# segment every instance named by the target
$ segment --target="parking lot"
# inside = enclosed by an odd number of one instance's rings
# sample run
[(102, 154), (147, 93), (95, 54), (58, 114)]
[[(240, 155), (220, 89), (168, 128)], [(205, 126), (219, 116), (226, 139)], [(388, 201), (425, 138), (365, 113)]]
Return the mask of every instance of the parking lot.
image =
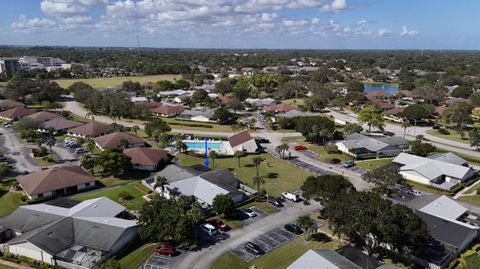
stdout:
[(143, 269), (168, 269), (173, 268), (172, 266), (178, 257), (178, 256), (173, 257), (157, 254), (153, 254), (143, 265)]
[[(281, 228), (277, 228), (251, 241), (259, 246), (265, 253), (269, 252), (280, 246), (285, 244), (296, 238), (297, 236)], [(248, 262), (256, 258), (257, 257), (245, 250), (244, 243), (234, 249), (232, 253), (236, 255), (245, 261)]]
[(296, 166), (303, 169), (315, 174), (319, 175), (321, 175), (319, 176), (328, 174), (328, 172), (322, 169), (308, 163), (302, 161), (298, 159), (291, 159), (290, 162)]

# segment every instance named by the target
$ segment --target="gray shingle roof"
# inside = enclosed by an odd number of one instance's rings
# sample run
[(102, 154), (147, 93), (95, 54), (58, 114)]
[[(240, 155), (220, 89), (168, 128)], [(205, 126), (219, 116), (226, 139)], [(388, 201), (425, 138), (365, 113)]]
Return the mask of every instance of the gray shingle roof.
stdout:
[(464, 159), (450, 152), (446, 152), (448, 153), (439, 153), (433, 154), (427, 157), (427, 158), (449, 163), (458, 165), (462, 165), (468, 162)]
[(201, 174), (199, 171), (189, 167), (183, 167), (176, 164), (171, 164), (173, 165), (169, 165), (164, 169), (156, 174), (156, 176), (160, 177), (164, 177), (169, 181), (167, 182), (172, 182), (185, 179), (192, 177), (197, 176)]
[(319, 250), (309, 250), (289, 266), (288, 265), (287, 269), (320, 269), (318, 268), (327, 269), (362, 269), (361, 267), (353, 263), (341, 255), (332, 250), (324, 249)]

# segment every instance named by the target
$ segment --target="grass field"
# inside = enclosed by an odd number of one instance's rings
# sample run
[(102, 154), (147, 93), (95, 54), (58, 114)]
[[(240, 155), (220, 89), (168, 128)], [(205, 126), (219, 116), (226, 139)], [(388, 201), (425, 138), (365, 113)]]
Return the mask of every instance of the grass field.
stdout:
[(370, 170), (373, 170), (379, 167), (383, 166), (392, 162), (393, 158), (384, 158), (382, 159), (376, 159), (370, 160), (356, 161), (357, 166)]
[[(21, 205), (22, 205), (21, 198), (23, 195), (19, 193), (9, 192), (8, 189), (9, 187), (7, 182), (3, 182), (0, 186), (0, 216), (3, 216), (8, 214), (12, 212), (16, 209)], [(9, 180), (4, 180), (7, 181)]]
[[(306, 178), (312, 174), (294, 166), (285, 160), (277, 159), (268, 154), (259, 155), (266, 160), (260, 164), (260, 177), (261, 175), (266, 182), (259, 187), (268, 189), (269, 194), (277, 196), (286, 191), (293, 191), (299, 189)], [(229, 168), (236, 177), (245, 184), (255, 189), (257, 187), (252, 185), (253, 178), (256, 174), (256, 170), (252, 163), (252, 159), (258, 155), (249, 155), (240, 159), (240, 168), (238, 168), (238, 163), (236, 158), (219, 158), (215, 160), (215, 169)], [(182, 165), (187, 166), (204, 163), (205, 159), (194, 157), (184, 154), (178, 155)], [(213, 161), (210, 159), (210, 168), (213, 168)]]
[(116, 185), (130, 181), (143, 179), (148, 177), (152, 174), (151, 173), (147, 171), (132, 170), (118, 177), (109, 176), (107, 177), (99, 177), (98, 179), (100, 182), (106, 186), (111, 186)]
[(302, 136), (292, 136), (288, 137), (283, 137), (281, 138), (281, 142), (285, 143), (296, 142), (304, 142), (305, 140), (306, 139)]
[(448, 135), (440, 134), (437, 130), (431, 129), (433, 130), (427, 130), (426, 133), (440, 138), (451, 140), (462, 143), (469, 144), (469, 139), (468, 132), (465, 132), (465, 139), (462, 139), (460, 135), (454, 130), (449, 130), (450, 134)]
[[(186, 121), (178, 120), (174, 118), (162, 118), (165, 122), (170, 123), (175, 123), (175, 125), (171, 125), (169, 126), (173, 129), (195, 130), (203, 131), (216, 132), (232, 132), (231, 125), (222, 125), (214, 123), (206, 123), (200, 122)], [(194, 124), (211, 125), (212, 127), (213, 128), (200, 127), (196, 127), (186, 126), (190, 124)]]
[(78, 79), (65, 79), (55, 80), (62, 88), (67, 88), (71, 85), (76, 82), (83, 82), (88, 84), (94, 87), (113, 87), (121, 85), (125, 81), (132, 80), (130, 81), (143, 83), (148, 82), (156, 82), (160, 80), (168, 80), (173, 81), (176, 79), (180, 79), (182, 75), (154, 75), (150, 76), (138, 76), (122, 77), (100, 78)]
[(151, 256), (155, 248), (155, 244), (145, 244), (147, 245), (143, 245), (131, 252), (127, 255), (119, 260), (119, 262), (121, 266), (121, 268), (137, 268)]
[(1, 264), (0, 265), (0, 269), (17, 269), (17, 267), (13, 267)]
[(287, 99), (282, 101), (282, 103), (290, 104), (291, 105), (302, 106), (306, 103), (305, 102), (303, 98), (296, 98), (298, 99), (292, 98), (294, 99)]
[[(119, 187), (102, 191), (92, 193), (80, 194), (71, 197), (76, 200), (81, 201), (100, 197), (105, 196), (116, 202), (121, 204), (130, 210), (139, 210), (142, 206), (145, 201), (142, 196), (147, 195), (148, 191), (139, 181), (134, 183)], [(121, 194), (127, 192), (132, 198), (127, 200), (121, 199)]]
[(333, 154), (328, 152), (324, 146), (310, 144), (308, 143), (298, 143), (304, 145), (310, 150), (320, 155), (321, 155), (318, 159), (318, 160), (323, 161), (328, 161), (331, 159), (336, 158), (341, 160), (342, 162), (353, 159), (353, 158), (347, 155), (340, 153), (335, 153)]
[(273, 268), (280, 269), (288, 267), (292, 263), (307, 251), (310, 249), (336, 249), (339, 244), (337, 241), (332, 241), (329, 239), (322, 241), (305, 241), (302, 235), (298, 238), (248, 263), (245, 262), (233, 254), (226, 254), (215, 261), (209, 269), (219, 269), (228, 268), (245, 269), (254, 264), (257, 269), (266, 269)]

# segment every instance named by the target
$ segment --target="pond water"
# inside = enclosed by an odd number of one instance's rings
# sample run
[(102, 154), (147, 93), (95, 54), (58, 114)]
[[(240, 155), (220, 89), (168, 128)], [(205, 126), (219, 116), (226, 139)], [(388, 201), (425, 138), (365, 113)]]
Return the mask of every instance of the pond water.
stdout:
[(364, 91), (365, 93), (378, 91), (383, 92), (390, 94), (396, 94), (399, 90), (399, 85), (397, 84), (392, 84), (387, 83), (383, 84), (364, 84)]

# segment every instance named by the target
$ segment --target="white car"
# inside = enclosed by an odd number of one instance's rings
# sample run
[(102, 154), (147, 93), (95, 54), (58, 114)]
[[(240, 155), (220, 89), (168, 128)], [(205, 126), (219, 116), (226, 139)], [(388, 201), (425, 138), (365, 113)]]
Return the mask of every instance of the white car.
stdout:
[(81, 154), (85, 153), (85, 150), (82, 148), (78, 148), (75, 150), (75, 154)]
[(282, 195), (283, 198), (286, 199), (290, 200), (294, 202), (296, 202), (300, 200), (300, 198), (298, 194), (294, 194), (289, 192), (283, 192)]
[(201, 230), (206, 234), (210, 236), (214, 236), (214, 235), (218, 234), (218, 232), (214, 226), (208, 223), (207, 223), (200, 225)]
[(242, 212), (250, 218), (256, 217), (258, 215), (250, 208), (244, 208), (246, 209), (242, 209)]

